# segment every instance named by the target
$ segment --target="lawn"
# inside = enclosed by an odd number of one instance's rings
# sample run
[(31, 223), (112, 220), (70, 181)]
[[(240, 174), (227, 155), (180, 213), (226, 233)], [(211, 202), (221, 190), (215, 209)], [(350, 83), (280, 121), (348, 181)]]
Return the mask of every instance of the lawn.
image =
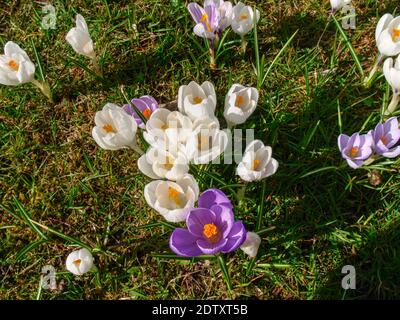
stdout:
[[(224, 255), (232, 290), (227, 289), (227, 275), (223, 273), (217, 260), (200, 258), (184, 259), (175, 257), (167, 245), (172, 228), (145, 202), (143, 188), (150, 180), (137, 169), (138, 155), (131, 150), (108, 151), (98, 148), (91, 134), (95, 115), (108, 101), (122, 106), (125, 102), (121, 89), (131, 98), (152, 94), (161, 105), (176, 100), (180, 86), (191, 81), (211, 81), (215, 86), (218, 98), (217, 114), (224, 128), (223, 103), (226, 92), (234, 82), (257, 87), (255, 42), (253, 32), (247, 35), (248, 46), (244, 55), (241, 51), (240, 38), (230, 30), (217, 58), (217, 70), (210, 70), (205, 42), (193, 33), (193, 22), (186, 7), (189, 2), (180, 0), (84, 1), (51, 1), (57, 11), (56, 29), (41, 29), (42, 5), (28, 0), (17, 1), (5, 0), (0, 5), (0, 48), (9, 40), (17, 42), (38, 66), (39, 58), (45, 78), (53, 88), (54, 102), (50, 102), (30, 84), (14, 87), (0, 86), (0, 299), (335, 299), (400, 299), (400, 162), (398, 158), (380, 160), (356, 170), (350, 168), (342, 158), (337, 146), (338, 134), (371, 130), (382, 118), (382, 110), (390, 100), (391, 90), (381, 72), (372, 86), (367, 89), (362, 84), (363, 77), (350, 49), (354, 49), (366, 76), (377, 55), (374, 35), (377, 22), (382, 15), (399, 9), (398, 1), (356, 1), (356, 29), (344, 31), (350, 41), (347, 43), (330, 17), (329, 1), (310, 0), (284, 1), (243, 1), (261, 11), (258, 33), (259, 54), (265, 56), (265, 69), (270, 68), (266, 80), (259, 89), (260, 97), (256, 111), (241, 128), (253, 128), (258, 139), (271, 146), (280, 166), (277, 173), (261, 182), (247, 183), (243, 201), (236, 199), (244, 184), (235, 173), (235, 165), (192, 166), (190, 171), (196, 178), (202, 191), (211, 187), (222, 189), (234, 201), (236, 218), (242, 220), (249, 230), (255, 230), (257, 217), (261, 217), (260, 234), (262, 241), (255, 264), (241, 250)], [(86, 18), (105, 75), (102, 82), (87, 70), (87, 59), (75, 53), (65, 40), (68, 30), (74, 26), (77, 12)], [(76, 277), (65, 269), (65, 259), (71, 251), (82, 245), (92, 248), (97, 272)], [(45, 290), (40, 287), (41, 269), (51, 264), (57, 272), (57, 290)], [(345, 291), (341, 285), (344, 265), (353, 265), (357, 273), (357, 288)]]

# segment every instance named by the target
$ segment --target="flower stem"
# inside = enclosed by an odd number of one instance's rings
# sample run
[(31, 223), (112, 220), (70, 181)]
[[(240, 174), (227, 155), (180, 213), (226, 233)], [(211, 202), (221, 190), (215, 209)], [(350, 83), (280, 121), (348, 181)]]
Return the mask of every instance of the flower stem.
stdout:
[(368, 77), (364, 79), (364, 86), (367, 88), (369, 88), (373, 82), (376, 77), (377, 73), (378, 70), (384, 58), (385, 57), (381, 54), (379, 54), (373, 67), (370, 72), (369, 76)]
[(215, 44), (213, 39), (211, 39), (210, 42), (210, 69), (212, 70), (216, 70), (216, 66), (215, 53)]
[(103, 77), (103, 73), (101, 68), (98, 62), (98, 60), (96, 56), (90, 61), (92, 61), (93, 67), (95, 72), (98, 76)]
[(384, 113), (385, 116), (387, 116), (391, 114), (395, 111), (400, 100), (399, 98), (399, 94), (398, 93), (394, 93), (392, 99), (385, 112)]
[(239, 190), (237, 193), (238, 197), (239, 206), (241, 205), (244, 199), (246, 188), (246, 184), (244, 184)]
[(129, 148), (133, 150), (139, 154), (139, 155), (143, 155), (144, 153), (144, 151), (135, 143), (129, 146)]
[(32, 82), (33, 86), (34, 85), (41, 90), (41, 91), (49, 100), (52, 104), (54, 102), (53, 99), (52, 93), (50, 87), (48, 83), (44, 81), (42, 82), (38, 80), (34, 79)]
[(241, 51), (244, 56), (246, 52), (247, 44), (248, 44), (244, 36), (242, 36), (241, 39)]
[(363, 165), (366, 166), (370, 165), (371, 164), (380, 157), (380, 156), (376, 154), (374, 155), (373, 155), (365, 161)]

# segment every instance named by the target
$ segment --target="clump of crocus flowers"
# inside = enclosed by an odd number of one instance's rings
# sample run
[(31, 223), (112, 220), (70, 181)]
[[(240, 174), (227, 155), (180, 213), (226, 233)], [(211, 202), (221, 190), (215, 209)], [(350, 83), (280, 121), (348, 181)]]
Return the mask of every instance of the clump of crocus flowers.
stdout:
[(350, 167), (355, 169), (367, 164), (369, 164), (381, 156), (389, 158), (393, 158), (400, 155), (400, 147), (399, 143), (400, 137), (400, 131), (397, 117), (392, 117), (382, 124), (382, 123), (377, 124), (374, 130), (372, 130), (365, 134), (355, 133), (351, 136), (348, 136), (344, 134), (339, 135), (338, 140), (338, 146), (343, 158), (346, 160)]
[(215, 49), (222, 36), (223, 31), (229, 27), (231, 27), (233, 31), (241, 37), (242, 41), (242, 46), (245, 51), (245, 46), (246, 42), (244, 36), (252, 30), (254, 26), (259, 20), (260, 16), (260, 12), (256, 9), (255, 12), (251, 6), (247, 6), (240, 2), (233, 6), (231, 2), (220, 0), (205, 0), (203, 7), (198, 4), (193, 2), (188, 5), (188, 9), (196, 25), (193, 30), (197, 36), (207, 39), (208, 41), (210, 52), (210, 65), (211, 69), (216, 69), (215, 54)]

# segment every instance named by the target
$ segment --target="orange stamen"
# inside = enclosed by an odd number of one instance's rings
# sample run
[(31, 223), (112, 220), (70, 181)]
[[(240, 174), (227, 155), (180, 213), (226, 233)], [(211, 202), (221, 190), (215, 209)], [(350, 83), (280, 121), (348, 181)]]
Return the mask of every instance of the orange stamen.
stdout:
[(200, 104), (203, 100), (201, 97), (197, 96), (196, 95), (193, 99), (194, 103), (196, 104)]
[(150, 117), (152, 113), (152, 111), (148, 108), (147, 108), (143, 111), (143, 115), (146, 119), (150, 118)]
[(108, 133), (116, 133), (116, 130), (114, 128), (111, 124), (107, 124), (103, 126), (103, 129)]
[(357, 147), (353, 147), (350, 151), (350, 157), (353, 158), (357, 156), (359, 151), (359, 148)]
[(200, 21), (206, 24), (207, 30), (209, 32), (213, 31), (212, 30), (211, 26), (208, 20), (209, 18), (207, 13), (204, 13)]
[(393, 28), (392, 31), (392, 40), (395, 41), (400, 37), (400, 29), (397, 28)]
[(236, 97), (235, 106), (240, 108), (241, 107), (242, 107), (245, 101), (244, 97), (243, 96), (239, 96), (237, 98)]
[(203, 233), (206, 238), (209, 239), (215, 238), (219, 233), (219, 231), (216, 225), (212, 223), (210, 224), (205, 224), (203, 228)]
[(244, 21), (242, 20), (247, 20), (248, 18), (248, 14), (241, 14), (239, 18), (239, 20)]
[(260, 163), (260, 160), (256, 159), (253, 161), (253, 170), (257, 170)]
[(19, 70), (19, 66), (18, 62), (14, 61), (16, 60), (11, 59), (11, 60), (7, 62), (9, 63), (7, 63), (10, 68), (15, 71), (18, 71)]
[(77, 267), (79, 267), (81, 263), (81, 259), (76, 259), (78, 260), (73, 261), (73, 264)]
[(180, 195), (179, 191), (172, 187), (169, 187), (168, 190), (168, 195), (171, 200), (173, 200), (179, 207), (181, 204), (181, 200), (179, 199), (179, 195)]

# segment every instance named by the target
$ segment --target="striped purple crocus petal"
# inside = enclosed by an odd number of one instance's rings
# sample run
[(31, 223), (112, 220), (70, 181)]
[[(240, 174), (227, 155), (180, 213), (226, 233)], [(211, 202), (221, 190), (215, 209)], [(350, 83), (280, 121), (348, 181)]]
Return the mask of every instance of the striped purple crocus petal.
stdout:
[[(218, 27), (218, 12), (216, 7), (214, 3), (212, 3), (204, 8), (205, 11), (207, 15), (208, 19), (207, 20), (209, 21), (203, 23), (205, 27), (208, 32), (215, 32)], [(207, 30), (209, 26), (210, 28), (211, 26), (211, 31), (209, 30)]]
[(378, 123), (374, 130), (371, 130), (370, 133), (373, 138), (374, 142), (374, 149), (377, 154), (382, 155), (386, 157), (391, 158), (397, 157), (400, 153), (400, 146), (397, 145), (400, 139), (400, 131), (397, 118), (396, 117), (392, 117), (382, 124)]
[(200, 20), (201, 22), (203, 16), (205, 13), (204, 9), (196, 3), (191, 3), (188, 5), (188, 9), (192, 17), (196, 24), (200, 23)]

